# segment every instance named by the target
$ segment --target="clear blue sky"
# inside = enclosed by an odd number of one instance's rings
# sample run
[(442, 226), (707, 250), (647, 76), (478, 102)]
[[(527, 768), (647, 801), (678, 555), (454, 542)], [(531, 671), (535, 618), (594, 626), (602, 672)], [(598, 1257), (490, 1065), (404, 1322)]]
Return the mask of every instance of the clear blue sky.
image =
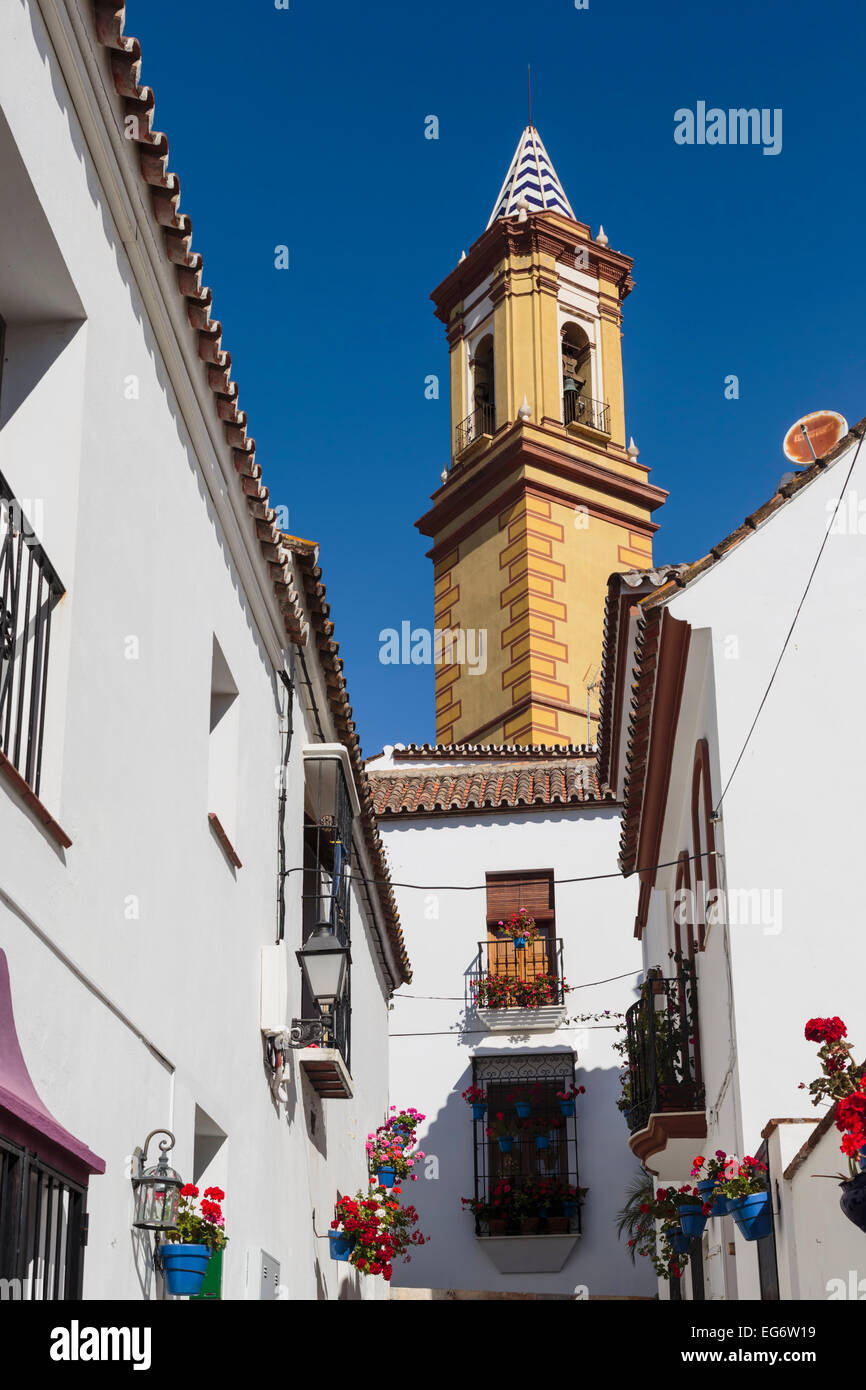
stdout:
[[(526, 64), (533, 64), (533, 116), (578, 218), (607, 231), (612, 246), (634, 256), (636, 287), (624, 306), (626, 419), (656, 483), (670, 491), (654, 549), (657, 562), (696, 559), (772, 493), (785, 466), (780, 445), (786, 428), (809, 408), (837, 408), (853, 423), (866, 413), (863, 321), (865, 12), (854, 0), (735, 0), (725, 5), (595, 0), (582, 12), (569, 0), (423, 4), (293, 0), (287, 12), (264, 0), (128, 0), (126, 29), (143, 43), (142, 80), (156, 91), (156, 127), (165, 132), (205, 271), (273, 503), (288, 506), (290, 530), (317, 539), (359, 731), (368, 756), (388, 742), (434, 740), (432, 670), (380, 665), (378, 633), (384, 627), (432, 625), (432, 571), (416, 528), (449, 452), (446, 340), (427, 296), (483, 230), (526, 118)], [(674, 110), (706, 106), (783, 109), (782, 152), (766, 157), (759, 147), (675, 145)], [(444, 383), (440, 401), (424, 400), (424, 378), (434, 372)], [(290, 270), (273, 268), (277, 244), (290, 247)], [(440, 140), (424, 139), (424, 117), (439, 116)], [(739, 377), (740, 399), (724, 399), (724, 378)]]

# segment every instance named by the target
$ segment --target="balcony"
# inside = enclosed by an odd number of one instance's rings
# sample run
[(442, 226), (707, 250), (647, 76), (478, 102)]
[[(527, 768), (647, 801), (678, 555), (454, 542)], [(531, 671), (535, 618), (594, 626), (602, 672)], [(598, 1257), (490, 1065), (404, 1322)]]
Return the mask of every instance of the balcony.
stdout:
[(624, 1111), (631, 1136), (630, 1147), (652, 1172), (671, 1178), (689, 1173), (696, 1148), (707, 1135), (703, 1080), (701, 1071), (699, 1021), (694, 967), (686, 965), (676, 978), (663, 978), (658, 971), (649, 971), (640, 999), (626, 1012), (627, 1071), (624, 1088)]
[(314, 1019), (293, 1019), (290, 1038), (293, 1047), (298, 1049), (297, 1058), (299, 1067), (314, 1090), (324, 1099), (349, 1099), (353, 1094), (348, 1062), (351, 1009), (348, 1000), (341, 1000), (331, 1012)]
[(22, 509), (2, 474), (0, 474), (0, 755), (0, 763), (16, 782), (15, 773), (37, 798), (40, 788), (52, 612), (66, 591)]
[(490, 442), (495, 431), (495, 406), (490, 403), (483, 403), (457, 425), (455, 432), (455, 457), (460, 458), (474, 446)]
[(610, 409), (608, 404), (598, 401), (572, 390), (566, 390), (563, 394), (563, 415), (564, 423), (570, 432), (581, 433), (587, 430), (606, 435), (610, 433)]
[(565, 985), (563, 973), (563, 940), (542, 934), (519, 949), (510, 938), (489, 939), (478, 943), (478, 954), (469, 975), (469, 1003), (475, 1006), (479, 1021), (491, 1032), (519, 1033), (529, 1031), (548, 1031), (557, 1027), (565, 1020)]

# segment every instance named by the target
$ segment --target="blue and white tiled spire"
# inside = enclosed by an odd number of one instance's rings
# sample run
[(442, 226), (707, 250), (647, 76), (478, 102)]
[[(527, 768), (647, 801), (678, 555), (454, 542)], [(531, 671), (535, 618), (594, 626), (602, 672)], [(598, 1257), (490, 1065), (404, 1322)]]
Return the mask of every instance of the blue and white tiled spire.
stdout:
[(519, 214), (519, 201), (525, 198), (529, 211), (552, 210), (575, 220), (574, 214), (542, 141), (536, 129), (530, 124), (523, 132), (505, 180), (488, 223), (488, 228), (499, 218)]

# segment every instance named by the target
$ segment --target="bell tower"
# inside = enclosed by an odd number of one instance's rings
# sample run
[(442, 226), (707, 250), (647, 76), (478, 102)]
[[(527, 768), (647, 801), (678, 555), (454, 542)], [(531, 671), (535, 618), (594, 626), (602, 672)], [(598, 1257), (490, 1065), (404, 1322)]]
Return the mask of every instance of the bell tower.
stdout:
[(633, 286), (631, 258), (610, 249), (602, 228), (596, 238), (576, 219), (536, 128), (525, 128), (485, 231), (431, 296), (446, 328), (450, 352), (451, 460), (429, 509), (416, 525), (433, 543), (435, 628), (454, 634), (440, 649), (450, 662), (436, 665), (436, 734), (438, 743), (581, 743), (596, 736), (604, 595), (611, 572), (651, 566), (652, 515), (668, 494), (650, 483), (635, 446), (626, 444), (621, 348), (622, 304)]

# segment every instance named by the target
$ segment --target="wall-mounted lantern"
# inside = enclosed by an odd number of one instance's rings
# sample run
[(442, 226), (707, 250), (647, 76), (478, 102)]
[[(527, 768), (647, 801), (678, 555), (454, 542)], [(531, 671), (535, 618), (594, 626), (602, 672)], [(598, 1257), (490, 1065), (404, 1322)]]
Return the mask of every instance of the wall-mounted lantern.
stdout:
[(340, 942), (332, 926), (327, 922), (319, 922), (302, 948), (296, 952), (308, 989), (322, 1012), (332, 1009), (340, 999), (345, 987), (350, 952), (348, 947)]
[[(135, 1205), (133, 1227), (158, 1232), (176, 1229), (180, 1191), (184, 1181), (180, 1175), (167, 1164), (166, 1154), (175, 1145), (175, 1136), (169, 1131), (159, 1129), (148, 1134), (143, 1147), (135, 1150), (134, 1157), (137, 1161), (137, 1170), (132, 1179), (135, 1195)], [(168, 1137), (159, 1141), (160, 1156), (158, 1162), (150, 1167), (146, 1166), (149, 1143), (159, 1133)]]

